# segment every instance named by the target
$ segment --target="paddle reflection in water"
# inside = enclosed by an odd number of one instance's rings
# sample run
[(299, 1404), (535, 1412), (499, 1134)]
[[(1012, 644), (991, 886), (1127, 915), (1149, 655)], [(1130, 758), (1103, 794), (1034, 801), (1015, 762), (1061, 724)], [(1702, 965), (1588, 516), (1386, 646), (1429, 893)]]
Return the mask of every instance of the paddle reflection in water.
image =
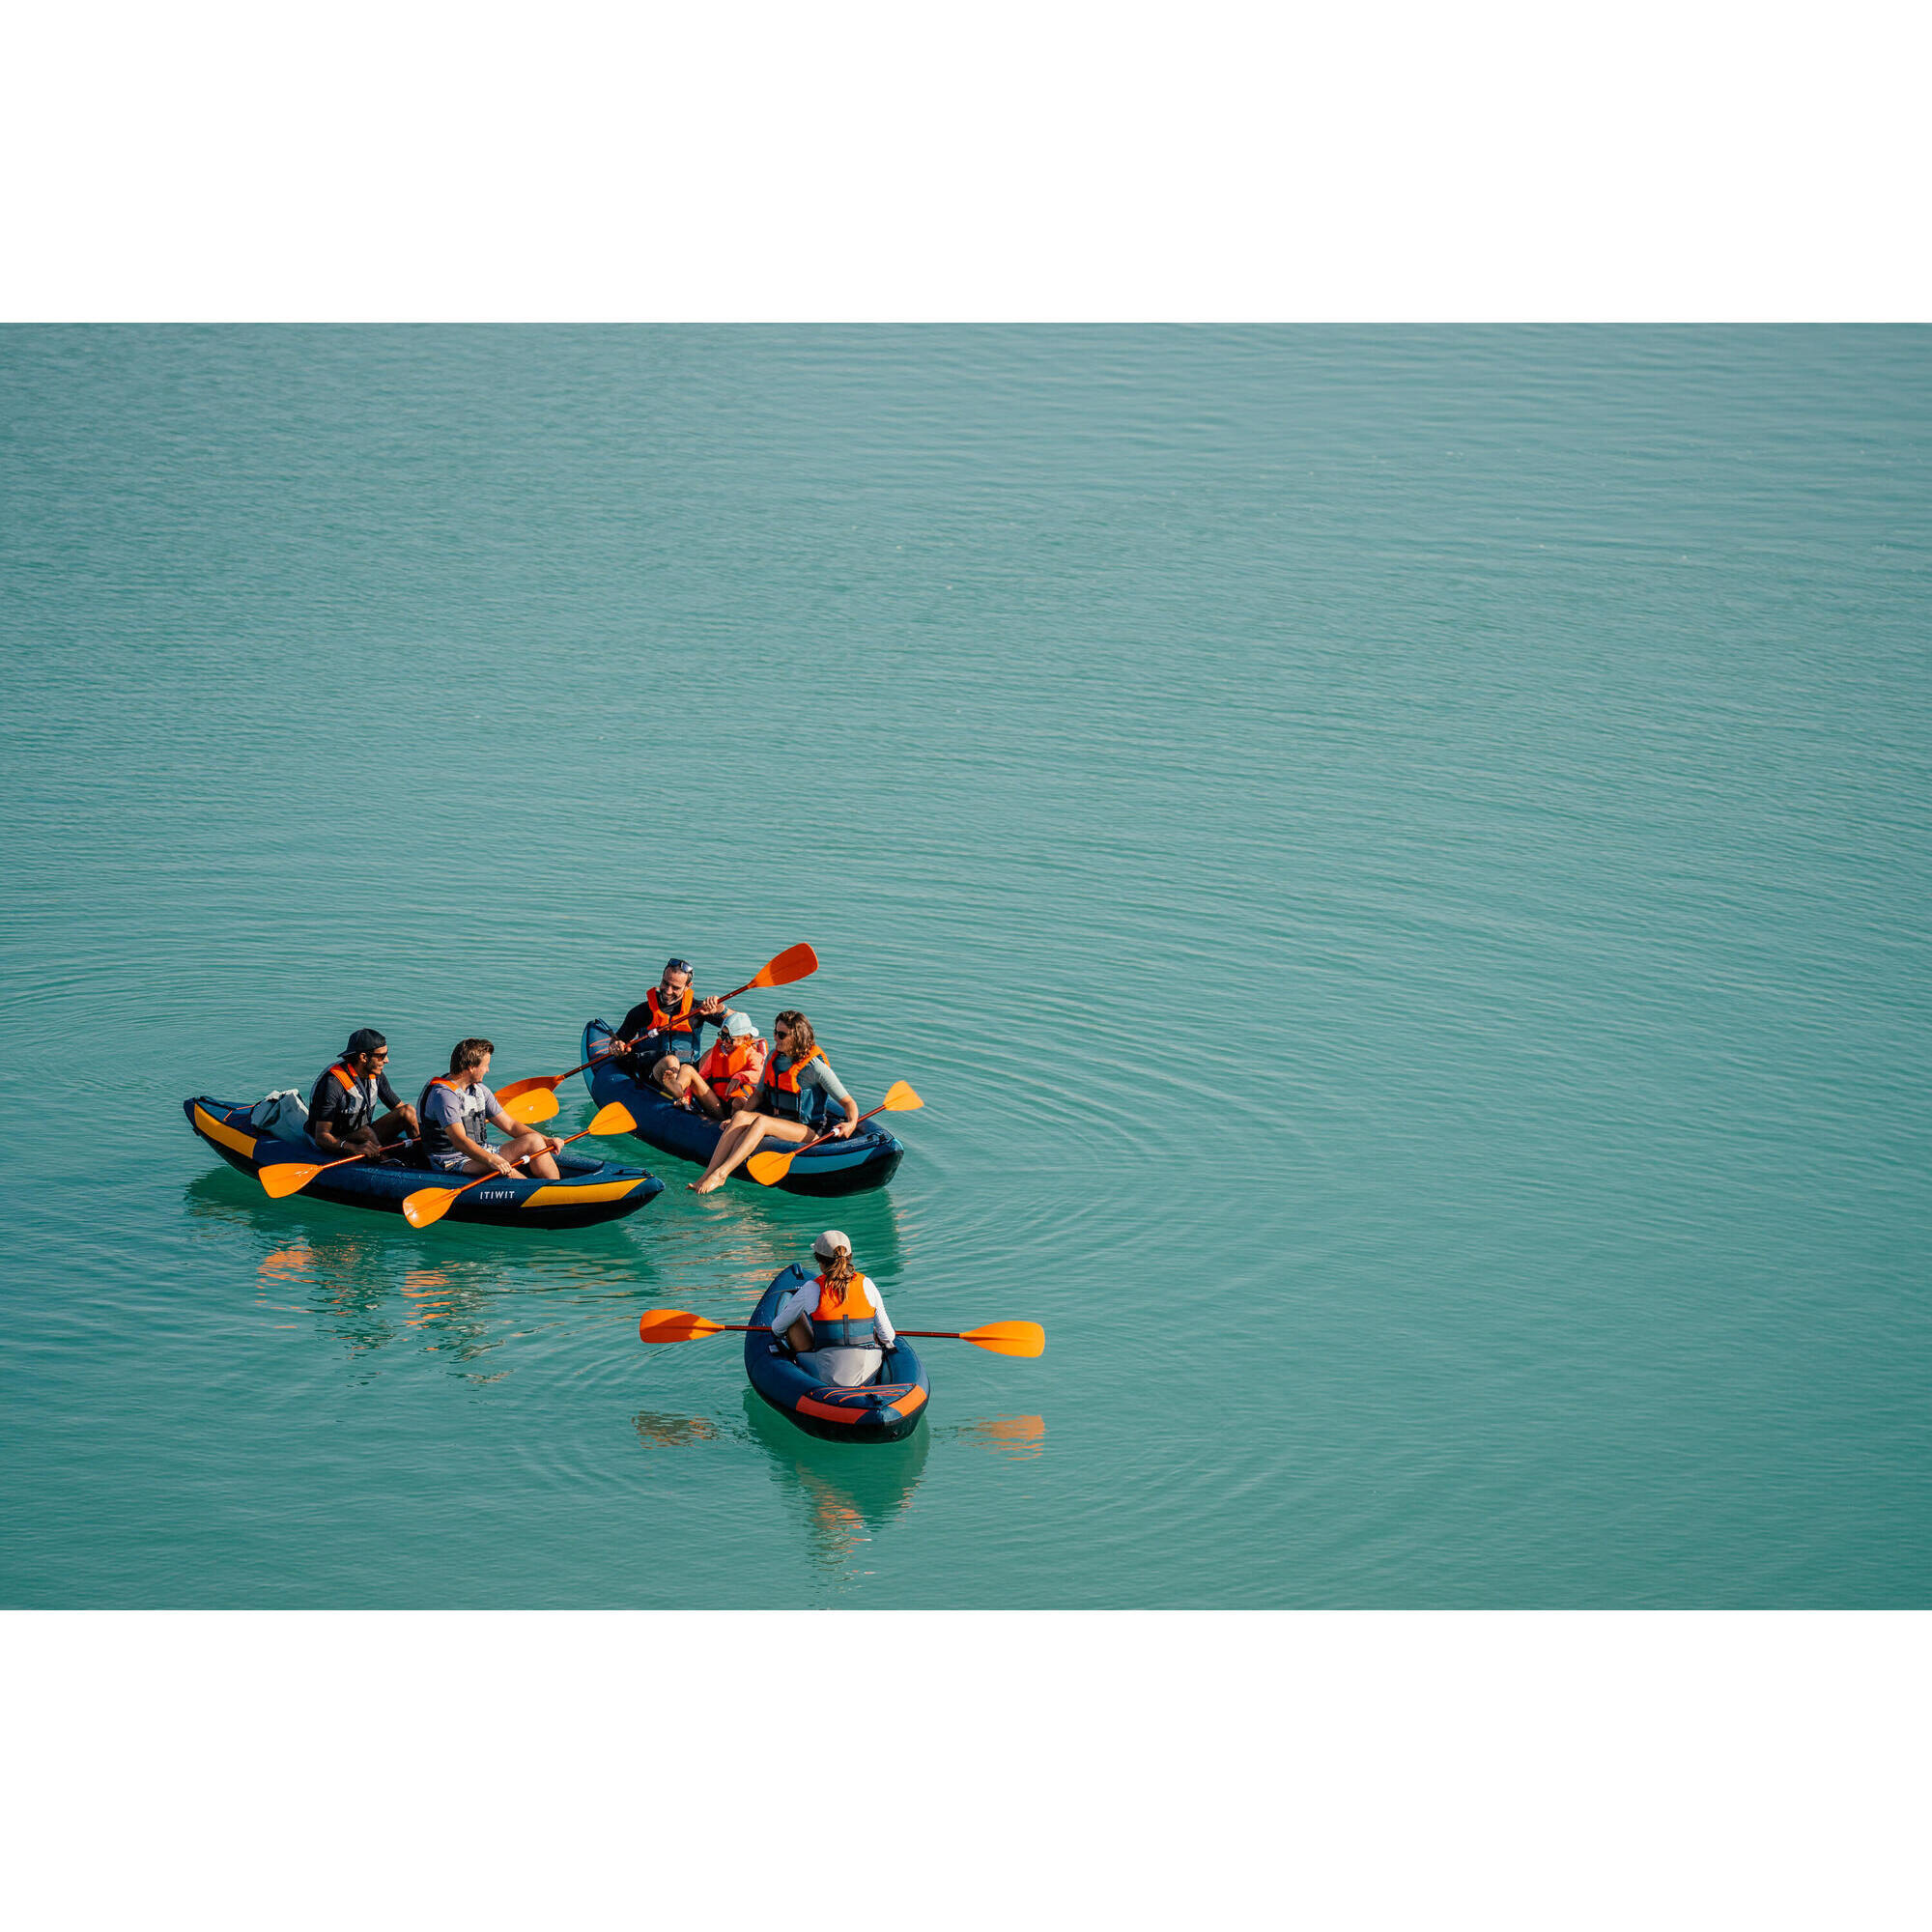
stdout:
[(1032, 1461), (1043, 1452), (1046, 1433), (1045, 1419), (1037, 1414), (997, 1418), (980, 1418), (935, 1427), (934, 1433), (952, 1440), (967, 1441), (1008, 1461)]
[(805, 1435), (746, 1388), (742, 1401), (751, 1435), (769, 1452), (770, 1466), (781, 1492), (803, 1499), (809, 1550), (815, 1568), (830, 1577), (857, 1579), (852, 1561), (856, 1548), (880, 1533), (908, 1509), (925, 1464), (932, 1431), (923, 1423), (899, 1443), (860, 1446), (823, 1441)]
[(718, 1423), (702, 1415), (675, 1415), (641, 1409), (633, 1418), (633, 1427), (645, 1447), (679, 1448), (718, 1439), (721, 1433)]

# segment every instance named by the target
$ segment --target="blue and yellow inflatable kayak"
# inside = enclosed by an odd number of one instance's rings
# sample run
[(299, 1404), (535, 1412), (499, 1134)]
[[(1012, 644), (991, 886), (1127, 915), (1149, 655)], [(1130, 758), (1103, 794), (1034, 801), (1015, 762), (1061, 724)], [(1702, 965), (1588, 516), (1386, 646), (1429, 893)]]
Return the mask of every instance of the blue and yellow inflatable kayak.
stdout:
[[(652, 1084), (639, 1080), (608, 1060), (590, 1067), (584, 1077), (599, 1106), (620, 1101), (636, 1119), (635, 1134), (652, 1147), (702, 1167), (710, 1161), (722, 1127), (697, 1111), (680, 1108), (664, 1097)], [(797, 1156), (786, 1176), (775, 1184), (780, 1191), (811, 1196), (838, 1196), (881, 1187), (889, 1180), (906, 1152), (903, 1145), (874, 1122), (867, 1122), (848, 1138), (832, 1141)], [(614, 1035), (611, 1025), (595, 1018), (584, 1029), (581, 1059), (589, 1062)], [(795, 1145), (768, 1135), (756, 1151), (791, 1151)], [(730, 1180), (756, 1187), (742, 1166)]]
[[(562, 1179), (553, 1182), (535, 1179), (497, 1179), (467, 1191), (453, 1203), (445, 1218), (505, 1228), (559, 1230), (579, 1228), (625, 1216), (643, 1207), (663, 1191), (663, 1182), (641, 1168), (629, 1168), (566, 1152), (555, 1155)], [(292, 1143), (261, 1137), (248, 1123), (252, 1103), (230, 1103), (200, 1095), (183, 1102), (190, 1126), (231, 1166), (252, 1177), (269, 1164), (326, 1160), (307, 1140)], [(358, 1161), (318, 1175), (297, 1198), (400, 1214), (404, 1198), (414, 1190), (450, 1179), (411, 1164), (379, 1165)]]
[[(924, 1415), (930, 1387), (923, 1362), (904, 1339), (884, 1352), (881, 1368), (871, 1381), (851, 1388), (821, 1383), (798, 1362), (791, 1360), (771, 1333), (747, 1332), (743, 1359), (752, 1388), (764, 1402), (807, 1433), (831, 1441), (895, 1442), (911, 1435)], [(769, 1286), (751, 1320), (753, 1326), (768, 1329), (783, 1297), (805, 1284), (808, 1275), (796, 1263), (780, 1273)]]

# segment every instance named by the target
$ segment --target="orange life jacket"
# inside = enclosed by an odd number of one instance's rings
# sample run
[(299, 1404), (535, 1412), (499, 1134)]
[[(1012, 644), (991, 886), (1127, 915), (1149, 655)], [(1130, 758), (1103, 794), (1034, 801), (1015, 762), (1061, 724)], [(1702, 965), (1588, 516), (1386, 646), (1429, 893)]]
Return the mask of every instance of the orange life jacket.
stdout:
[(764, 1042), (752, 1036), (726, 1046), (726, 1037), (722, 1037), (713, 1042), (698, 1068), (700, 1076), (708, 1082), (721, 1101), (731, 1103), (748, 1099), (758, 1085), (756, 1068), (763, 1059)]
[[(791, 1058), (775, 1052), (768, 1058), (761, 1079), (761, 1086), (774, 1096), (774, 1112), (781, 1118), (797, 1121), (808, 1119), (798, 1074), (811, 1060), (824, 1058), (823, 1049), (815, 1045), (801, 1058)], [(813, 1089), (813, 1099), (820, 1098), (821, 1090)]]
[(674, 1010), (667, 1010), (660, 1000), (658, 987), (654, 986), (645, 995), (651, 1022), (649, 1031), (687, 1035), (693, 1033), (690, 1016), (694, 1004), (694, 996), (691, 987), (684, 988)]
[(349, 1113), (340, 1119), (339, 1131), (354, 1132), (365, 1125), (374, 1116), (376, 1100), (373, 1085), (366, 1087), (355, 1079), (340, 1062), (330, 1065), (318, 1080), (310, 1097), (309, 1111), (312, 1116), (317, 1113), (317, 1099), (324, 1081), (332, 1075), (351, 1098)]
[(872, 1348), (877, 1346), (872, 1305), (867, 1293), (867, 1277), (856, 1270), (847, 1280), (841, 1292), (829, 1286), (825, 1275), (814, 1278), (820, 1293), (810, 1318), (814, 1348), (847, 1347)]

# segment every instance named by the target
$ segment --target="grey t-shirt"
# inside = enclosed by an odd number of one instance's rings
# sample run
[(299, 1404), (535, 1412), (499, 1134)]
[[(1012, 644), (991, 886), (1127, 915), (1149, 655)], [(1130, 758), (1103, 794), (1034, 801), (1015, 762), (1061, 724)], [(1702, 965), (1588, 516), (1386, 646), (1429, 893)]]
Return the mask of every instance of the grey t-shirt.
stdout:
[[(442, 1126), (456, 1125), (472, 1140), (488, 1144), (487, 1120), (501, 1110), (493, 1090), (479, 1084), (458, 1092), (440, 1084), (431, 1086), (423, 1106), (423, 1117)], [(447, 1147), (430, 1155), (433, 1164), (446, 1171), (461, 1170), (469, 1157), (459, 1149)]]

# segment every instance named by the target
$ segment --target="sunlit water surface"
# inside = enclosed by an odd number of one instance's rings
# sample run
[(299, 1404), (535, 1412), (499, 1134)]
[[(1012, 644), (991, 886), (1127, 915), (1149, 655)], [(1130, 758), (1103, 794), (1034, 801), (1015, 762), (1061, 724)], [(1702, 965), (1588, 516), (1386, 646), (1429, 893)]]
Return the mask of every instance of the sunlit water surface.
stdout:
[[(1932, 1598), (1928, 926), (1932, 340), (1923, 331), (12, 331), (0, 332), (0, 595), (6, 1199), (0, 1245), (0, 1601), (13, 1605), (1908, 1605)], [(412, 1093), (462, 1034), (493, 1037), (499, 1078), (570, 1065), (587, 1015), (618, 1016), (675, 949), (719, 989), (801, 937), (825, 963), (795, 996), (864, 1103), (902, 1077), (927, 1098), (892, 1190), (828, 1206), (735, 1187), (700, 1204), (683, 1163), (644, 1151), (668, 1191), (629, 1221), (545, 1238), (268, 1199), (189, 1135), (179, 1100), (308, 1084), (354, 1025), (384, 1027)], [(844, 1227), (904, 1326), (1042, 1321), (1039, 1361), (930, 1343), (930, 1423), (897, 1450), (814, 1446), (747, 1396), (735, 1337), (646, 1351), (637, 1316), (667, 1303), (734, 1321), (828, 1220)]]

